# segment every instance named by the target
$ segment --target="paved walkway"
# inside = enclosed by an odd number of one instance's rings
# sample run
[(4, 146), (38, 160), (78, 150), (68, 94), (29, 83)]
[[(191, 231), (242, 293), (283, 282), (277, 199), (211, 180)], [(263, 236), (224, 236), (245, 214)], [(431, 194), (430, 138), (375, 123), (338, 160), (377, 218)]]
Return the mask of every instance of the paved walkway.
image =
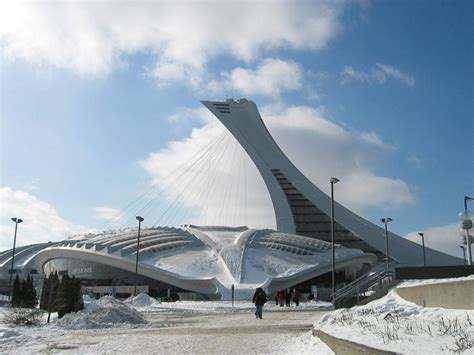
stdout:
[(16, 354), (37, 352), (50, 353), (74, 353), (113, 354), (117, 353), (140, 354), (266, 354), (301, 352), (302, 347), (309, 348), (308, 353), (327, 354), (329, 350), (309, 333), (314, 322), (326, 313), (325, 311), (296, 311), (284, 309), (264, 312), (262, 320), (257, 320), (252, 312), (220, 313), (216, 314), (176, 313), (151, 313), (146, 315), (151, 325), (138, 328), (105, 329), (65, 332), (58, 337), (52, 334), (35, 344), (25, 344), (10, 350)]

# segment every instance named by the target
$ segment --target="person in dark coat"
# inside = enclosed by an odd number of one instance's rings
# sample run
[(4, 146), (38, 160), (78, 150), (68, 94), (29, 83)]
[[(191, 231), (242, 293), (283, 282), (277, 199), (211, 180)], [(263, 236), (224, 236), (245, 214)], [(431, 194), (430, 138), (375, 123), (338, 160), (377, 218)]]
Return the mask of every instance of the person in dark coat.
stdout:
[(294, 300), (296, 306), (299, 306), (300, 301), (301, 297), (300, 291), (296, 290), (293, 296), (293, 300)]
[(257, 288), (253, 297), (253, 303), (255, 304), (256, 308), (255, 314), (257, 319), (259, 318), (262, 319), (262, 313), (264, 304), (268, 301), (266, 294), (261, 287)]
[(289, 307), (291, 306), (291, 302), (292, 294), (291, 290), (288, 288), (285, 293), (284, 295), (285, 299), (286, 306)]

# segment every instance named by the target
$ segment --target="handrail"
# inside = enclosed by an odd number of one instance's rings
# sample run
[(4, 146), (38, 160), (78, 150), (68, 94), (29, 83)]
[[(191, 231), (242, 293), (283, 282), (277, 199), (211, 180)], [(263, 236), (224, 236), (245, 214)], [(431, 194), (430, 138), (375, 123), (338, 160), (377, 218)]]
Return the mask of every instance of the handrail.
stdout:
[(385, 269), (385, 265), (384, 264), (380, 264), (375, 267), (356, 279), (352, 281), (348, 284), (339, 289), (336, 290), (334, 294), (336, 297), (341, 293), (342, 293), (346, 290), (351, 288), (362, 281), (367, 280), (370, 276), (374, 274), (378, 274), (384, 270)]
[(339, 289), (334, 293), (333, 302), (335, 302), (355, 293), (359, 293), (366, 290), (370, 287), (379, 282), (386, 277), (393, 276), (393, 272), (394, 266), (398, 263), (393, 262), (389, 264), (389, 269), (387, 270), (385, 264), (381, 264), (370, 270), (366, 273), (358, 278), (354, 280), (350, 283)]

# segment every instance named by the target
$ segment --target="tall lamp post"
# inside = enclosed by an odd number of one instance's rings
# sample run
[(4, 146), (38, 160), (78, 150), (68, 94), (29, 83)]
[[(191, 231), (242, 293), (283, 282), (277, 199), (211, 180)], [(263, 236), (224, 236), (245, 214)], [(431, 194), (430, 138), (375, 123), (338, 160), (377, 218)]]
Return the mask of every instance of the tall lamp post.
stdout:
[(389, 217), (385, 218), (382, 218), (381, 221), (384, 224), (385, 228), (386, 249), (386, 265), (387, 273), (389, 270), (389, 248), (388, 237), (388, 233), (387, 224), (391, 222), (393, 220)]
[(13, 272), (14, 268), (15, 250), (16, 244), (17, 230), (18, 224), (23, 222), (23, 220), (15, 217), (10, 219), (15, 223), (14, 239), (13, 244), (12, 255), (12, 259), (10, 271), (9, 291), (9, 296), (11, 302), (12, 300), (12, 288)]
[(422, 240), (423, 258), (423, 265), (426, 269), (426, 261), (425, 250), (424, 233), (420, 232), (419, 231), (418, 235), (421, 236)]
[(140, 242), (140, 238), (141, 222), (145, 221), (143, 220), (145, 219), (140, 216), (136, 216), (136, 218), (139, 222), (138, 231), (137, 241), (136, 256), (135, 275), (134, 290), (134, 297), (137, 293), (137, 289), (138, 269), (139, 254)]
[(469, 215), (467, 207), (467, 202), (473, 200), (474, 200), (474, 197), (465, 196), (464, 199), (464, 212), (461, 212), (459, 216), (461, 221), (461, 229), (466, 231), (465, 232), (466, 240), (466, 245), (468, 260), (468, 265), (473, 265), (472, 262), (472, 254), (470, 236), (470, 229), (472, 229), (473, 223), (472, 215)]
[(463, 265), (466, 265), (466, 252), (465, 247), (466, 246), (462, 245), (459, 247), (462, 249), (463, 255)]
[(335, 304), (335, 253), (334, 232), (334, 184), (335, 184), (340, 181), (340, 180), (334, 177), (331, 177), (330, 181), (331, 185), (331, 233), (332, 255), (332, 302), (334, 306)]

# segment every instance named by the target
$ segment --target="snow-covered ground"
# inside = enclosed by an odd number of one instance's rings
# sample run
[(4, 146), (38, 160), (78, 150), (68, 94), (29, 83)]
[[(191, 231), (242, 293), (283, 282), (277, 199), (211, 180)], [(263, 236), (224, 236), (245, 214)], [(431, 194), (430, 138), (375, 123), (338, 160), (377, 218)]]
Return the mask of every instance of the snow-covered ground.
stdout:
[[(327, 312), (328, 303), (302, 303), (300, 307), (282, 308), (269, 304), (264, 307), (263, 320), (257, 320), (253, 314), (254, 308), (250, 302), (235, 302), (233, 308), (231, 302), (189, 302), (161, 303), (142, 294), (122, 302), (109, 297), (104, 297), (100, 300), (86, 300), (84, 311), (68, 315), (59, 320), (55, 318), (51, 323), (35, 327), (0, 325), (0, 353), (23, 354), (47, 352), (46, 353), (64, 352), (82, 354), (113, 354), (117, 353), (176, 354), (180, 353), (215, 354), (229, 353), (234, 354), (248, 353), (285, 354), (332, 354), (329, 348), (317, 338), (311, 335), (312, 324)], [(9, 309), (0, 308), (0, 313), (5, 314)]]
[[(458, 310), (426, 307), (422, 307), (401, 298), (394, 288), (387, 296), (363, 306), (354, 307), (350, 309), (341, 309), (328, 313), (315, 323), (315, 328), (334, 336), (377, 348), (405, 354), (426, 354), (453, 353), (474, 354), (474, 310)], [(438, 280), (411, 281), (404, 283), (403, 287), (440, 282), (451, 282), (460, 279)]]
[[(191, 301), (165, 302), (161, 303), (143, 294), (141, 294), (126, 300), (123, 302), (143, 312), (171, 312), (194, 313), (214, 313), (239, 312), (246, 311), (248, 312), (256, 310), (254, 306), (250, 301), (235, 300), (233, 306), (231, 301)], [(332, 309), (331, 303), (321, 301), (315, 302), (302, 302), (297, 308), (293, 302), (290, 308), (277, 306), (274, 302), (269, 301), (265, 306), (265, 311), (291, 312), (300, 311)]]

